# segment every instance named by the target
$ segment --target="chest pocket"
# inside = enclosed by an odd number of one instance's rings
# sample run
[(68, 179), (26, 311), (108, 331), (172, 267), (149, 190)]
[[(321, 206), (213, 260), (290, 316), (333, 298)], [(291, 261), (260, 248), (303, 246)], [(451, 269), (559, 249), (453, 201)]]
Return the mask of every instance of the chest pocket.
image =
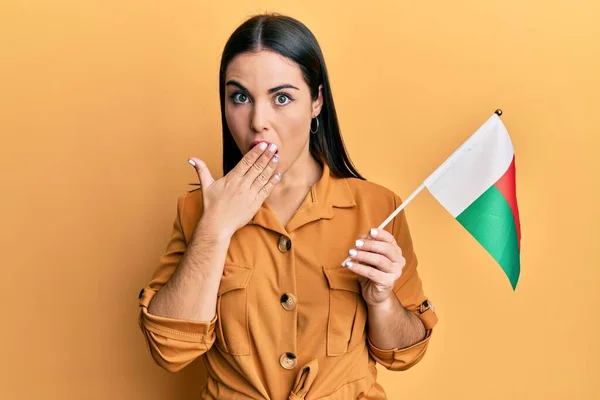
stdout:
[(217, 306), (216, 345), (223, 352), (234, 355), (250, 355), (250, 339), (248, 323), (248, 301), (247, 288), (252, 272), (251, 267), (243, 265), (229, 263), (224, 266), (223, 276), (222, 276), (217, 297)]
[(353, 349), (360, 344), (366, 342), (365, 331), (367, 315), (367, 309), (361, 294), (361, 288), (356, 274), (344, 267), (339, 266), (330, 268), (322, 267), (329, 286), (329, 310), (327, 328), (327, 356), (339, 356)]

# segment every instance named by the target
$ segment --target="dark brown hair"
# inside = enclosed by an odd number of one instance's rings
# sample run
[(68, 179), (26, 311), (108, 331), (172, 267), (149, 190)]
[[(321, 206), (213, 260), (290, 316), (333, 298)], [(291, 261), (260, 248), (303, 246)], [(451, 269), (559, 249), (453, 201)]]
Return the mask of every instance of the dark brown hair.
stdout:
[(219, 84), (223, 147), (223, 172), (225, 176), (241, 160), (242, 155), (233, 138), (226, 121), (225, 112), (225, 77), (226, 69), (233, 58), (242, 53), (266, 49), (273, 51), (295, 62), (302, 72), (305, 81), (309, 87), (313, 99), (318, 98), (318, 88), (322, 84), (323, 105), (319, 117), (319, 127), (316, 133), (310, 135), (310, 153), (318, 160), (323, 159), (328, 165), (332, 173), (340, 177), (353, 177), (364, 179), (353, 166), (346, 152), (341, 135), (324, 58), (317, 40), (308, 28), (301, 22), (291, 17), (273, 13), (254, 16), (247, 20), (233, 32), (226, 44), (222, 55), (219, 74)]

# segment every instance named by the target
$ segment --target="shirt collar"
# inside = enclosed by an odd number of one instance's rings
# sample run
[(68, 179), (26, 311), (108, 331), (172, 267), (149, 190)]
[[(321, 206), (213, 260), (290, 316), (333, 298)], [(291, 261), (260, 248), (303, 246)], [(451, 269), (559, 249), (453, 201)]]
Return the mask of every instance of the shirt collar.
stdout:
[(250, 223), (256, 225), (284, 234), (291, 232), (296, 229), (311, 222), (321, 219), (331, 219), (334, 215), (333, 208), (350, 208), (356, 206), (355, 200), (346, 178), (341, 178), (333, 175), (327, 163), (321, 158), (323, 169), (321, 177), (311, 188), (297, 211), (285, 228), (281, 224), (276, 216), (265, 201)]

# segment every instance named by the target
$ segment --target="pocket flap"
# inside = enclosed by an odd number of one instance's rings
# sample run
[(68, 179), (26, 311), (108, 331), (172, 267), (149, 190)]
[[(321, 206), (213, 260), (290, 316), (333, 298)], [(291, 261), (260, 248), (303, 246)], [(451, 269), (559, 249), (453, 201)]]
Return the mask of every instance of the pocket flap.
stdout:
[(360, 284), (358, 281), (358, 276), (353, 272), (349, 270), (345, 267), (333, 267), (331, 268), (323, 267), (323, 271), (326, 276), (330, 289), (339, 290), (344, 290), (354, 292), (360, 294), (361, 290)]
[(246, 288), (249, 282), (252, 272), (251, 266), (229, 263), (224, 265), (223, 274), (221, 278), (218, 294), (219, 296), (229, 291), (233, 290)]

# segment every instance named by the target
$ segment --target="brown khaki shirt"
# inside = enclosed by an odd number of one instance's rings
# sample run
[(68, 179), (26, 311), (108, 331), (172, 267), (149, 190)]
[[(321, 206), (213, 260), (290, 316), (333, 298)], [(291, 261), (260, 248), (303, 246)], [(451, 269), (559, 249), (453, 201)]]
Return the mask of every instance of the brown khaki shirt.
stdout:
[(366, 328), (367, 310), (356, 275), (341, 265), (358, 238), (385, 220), (400, 205), (401, 199), (391, 191), (374, 183), (353, 178), (334, 177), (325, 162), (322, 177), (312, 188), (293, 217), (284, 228), (265, 202), (250, 223), (234, 233), (228, 250), (218, 293), (216, 315), (212, 321), (200, 322), (167, 318), (149, 314), (147, 308), (152, 298), (168, 280), (181, 259), (202, 212), (202, 193), (198, 190), (179, 196), (172, 236), (151, 280), (140, 293), (139, 302), (141, 308), (139, 323), (155, 363), (174, 373), (201, 356), (208, 373), (208, 380), (202, 391), (202, 399), (330, 399), (387, 399), (384, 390), (376, 381), (376, 362), (391, 370), (405, 370), (419, 362), (425, 354), (437, 317), (432, 307), (424, 311), (420, 307), (426, 299), (417, 270), (417, 262), (404, 211), (385, 227), (396, 239), (406, 260), (406, 265), (393, 290), (403, 306), (419, 317), (426, 327), (427, 335), (423, 341), (402, 349), (379, 349), (369, 341)]

